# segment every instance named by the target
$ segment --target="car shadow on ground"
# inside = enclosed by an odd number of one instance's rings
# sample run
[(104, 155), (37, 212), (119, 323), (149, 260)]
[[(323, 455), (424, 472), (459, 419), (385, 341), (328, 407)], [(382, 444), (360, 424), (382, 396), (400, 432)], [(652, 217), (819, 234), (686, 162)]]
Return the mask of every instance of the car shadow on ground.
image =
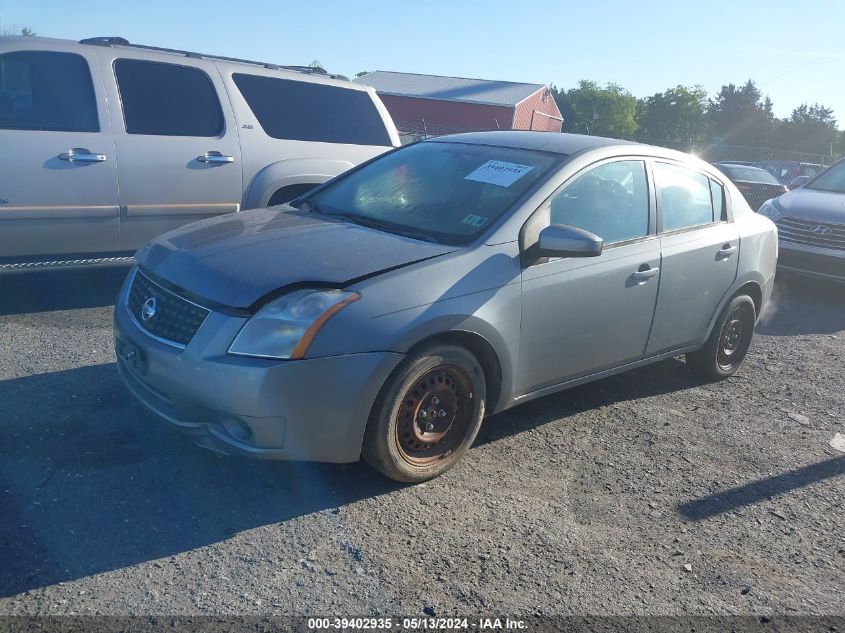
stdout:
[[(184, 437), (166, 427), (132, 399), (120, 381), (113, 363), (0, 381), (0, 401), (8, 403), (0, 440), (0, 595), (11, 596), (29, 590), (166, 557), (225, 540), (241, 532), (318, 512), (340, 512), (343, 506), (402, 488), (361, 463), (348, 465), (263, 461), (221, 457), (193, 445)], [(696, 384), (679, 366), (681, 361), (669, 361), (520, 406), (485, 422), (478, 443), (490, 442), (587, 409), (622, 400), (686, 388)]]
[(523, 404), (486, 419), (479, 433), (476, 444), (485, 444), (558, 420), (570, 417), (583, 412), (621, 402), (681, 391), (701, 385), (702, 381), (688, 372), (684, 362), (678, 359), (670, 359), (576, 387)]
[(845, 283), (838, 283), (794, 275), (778, 274), (771, 299), (764, 310), (757, 327), (757, 333), (776, 336), (788, 336), (818, 334), (834, 334), (845, 329)]
[(59, 310), (100, 307), (113, 305), (118, 292), (131, 267), (126, 265), (102, 268), (29, 272), (0, 273), (0, 316)]
[(680, 515), (689, 520), (700, 521), (745, 506), (751, 505), (830, 478), (845, 475), (845, 455), (844, 455), (768, 477), (681, 504), (677, 509)]
[(114, 363), (26, 377), (0, 382), (0, 401), (7, 404), (0, 441), (0, 596), (15, 595), (24, 591), (173, 555), (221, 541), (251, 528), (288, 521), (297, 516), (336, 509), (360, 499), (374, 497), (400, 487), (361, 464), (341, 465), (246, 460), (219, 456), (198, 447), (165, 426), (133, 400), (120, 383)]

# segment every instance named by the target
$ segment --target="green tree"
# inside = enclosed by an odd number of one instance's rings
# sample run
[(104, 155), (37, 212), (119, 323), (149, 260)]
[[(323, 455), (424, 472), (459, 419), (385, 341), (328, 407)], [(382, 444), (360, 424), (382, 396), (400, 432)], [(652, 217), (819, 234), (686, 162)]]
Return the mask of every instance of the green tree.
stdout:
[(637, 114), (638, 136), (650, 139), (679, 141), (699, 141), (704, 139), (708, 132), (707, 103), (707, 92), (700, 86), (688, 87), (680, 85), (658, 93), (638, 101)]
[(564, 131), (606, 136), (627, 138), (632, 137), (637, 128), (636, 117), (637, 100), (627, 90), (616, 84), (610, 83), (603, 87), (593, 81), (581, 80), (576, 87), (564, 92), (554, 89), (553, 94), (564, 119)]
[(320, 61), (315, 59), (316, 60), (312, 60), (308, 65), (308, 68), (314, 69), (314, 70), (326, 72)]
[(794, 109), (790, 117), (779, 122), (773, 136), (773, 146), (781, 149), (823, 154), (829, 154), (839, 140), (840, 134), (837, 128), (837, 121), (833, 114), (833, 110), (820, 104), (803, 104)]
[(361, 77), (367, 74), (369, 74), (370, 71), (360, 71), (359, 73), (358, 71), (355, 75), (356, 78)]
[(708, 111), (714, 142), (750, 146), (768, 146), (771, 140), (775, 120), (772, 111), (772, 103), (768, 97), (764, 98), (752, 80), (748, 80), (745, 84), (739, 87), (733, 84), (724, 85), (714, 99), (710, 101)]
[(36, 35), (33, 29), (27, 26), (22, 27), (12, 26), (4, 27), (0, 30), (0, 35), (9, 36), (7, 35), (16, 36), (20, 36), (31, 37)]

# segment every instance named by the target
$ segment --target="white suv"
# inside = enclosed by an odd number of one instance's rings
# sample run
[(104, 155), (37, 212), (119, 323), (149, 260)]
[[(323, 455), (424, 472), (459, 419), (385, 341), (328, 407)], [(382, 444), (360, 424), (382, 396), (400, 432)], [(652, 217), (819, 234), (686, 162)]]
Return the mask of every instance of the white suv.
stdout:
[(289, 67), (131, 44), (122, 38), (95, 38), (78, 42), (32, 37), (0, 37), (0, 271), (112, 261), (133, 252), (148, 239), (178, 226), (205, 217), (283, 203), (355, 165), (400, 144), (394, 124), (373, 89), (305, 67)]

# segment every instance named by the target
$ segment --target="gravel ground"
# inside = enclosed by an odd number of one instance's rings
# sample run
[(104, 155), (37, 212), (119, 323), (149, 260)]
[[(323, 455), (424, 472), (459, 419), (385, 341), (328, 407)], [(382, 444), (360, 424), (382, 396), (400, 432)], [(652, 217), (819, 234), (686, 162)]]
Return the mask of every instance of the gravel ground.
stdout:
[(828, 446), (835, 433), (845, 433), (845, 287), (797, 280), (778, 283), (773, 309), (763, 318), (749, 356), (737, 376), (721, 384), (700, 384), (688, 376), (681, 360), (672, 360), (542, 399), (488, 419), (473, 450), (452, 473), (411, 488), (390, 482), (361, 465), (260, 462), (215, 456), (169, 430), (132, 400), (117, 376), (113, 360), (110, 306), (124, 270), (27, 279), (22, 277), (0, 279), (0, 404), (0, 614), (463, 614), (845, 614), (845, 455)]

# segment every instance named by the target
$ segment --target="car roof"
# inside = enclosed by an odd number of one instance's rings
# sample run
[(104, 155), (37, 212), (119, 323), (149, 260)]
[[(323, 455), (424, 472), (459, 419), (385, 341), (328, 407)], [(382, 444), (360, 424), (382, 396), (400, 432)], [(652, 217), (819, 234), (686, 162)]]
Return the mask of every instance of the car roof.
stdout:
[(582, 151), (601, 147), (620, 146), (637, 146), (641, 148), (653, 147), (635, 142), (596, 136), (565, 133), (510, 130), (506, 131), (472, 132), (442, 136), (428, 140), (427, 142), (457, 142), (469, 144), (489, 145), (555, 153), (563, 155), (569, 155)]
[(727, 161), (720, 161), (713, 164), (718, 167), (736, 167), (741, 168), (744, 170), (749, 170), (753, 172), (762, 172), (771, 176), (771, 173), (764, 169), (750, 164), (744, 163), (738, 163)]
[(351, 89), (373, 91), (369, 87), (351, 82), (344, 76), (330, 73), (305, 66), (286, 65), (229, 57), (218, 55), (132, 43), (122, 37), (96, 37), (79, 40), (74, 40), (37, 36), (0, 36), (0, 43), (12, 42), (26, 44), (26, 49), (31, 49), (33, 44), (45, 50), (64, 51), (72, 51), (84, 47), (96, 46), (120, 50), (132, 50), (145, 53), (152, 59), (159, 57), (164, 60), (175, 58), (185, 58), (204, 59), (211, 62), (223, 62), (245, 67), (262, 68), (293, 76), (300, 81), (315, 81), (321, 83), (328, 83)]

